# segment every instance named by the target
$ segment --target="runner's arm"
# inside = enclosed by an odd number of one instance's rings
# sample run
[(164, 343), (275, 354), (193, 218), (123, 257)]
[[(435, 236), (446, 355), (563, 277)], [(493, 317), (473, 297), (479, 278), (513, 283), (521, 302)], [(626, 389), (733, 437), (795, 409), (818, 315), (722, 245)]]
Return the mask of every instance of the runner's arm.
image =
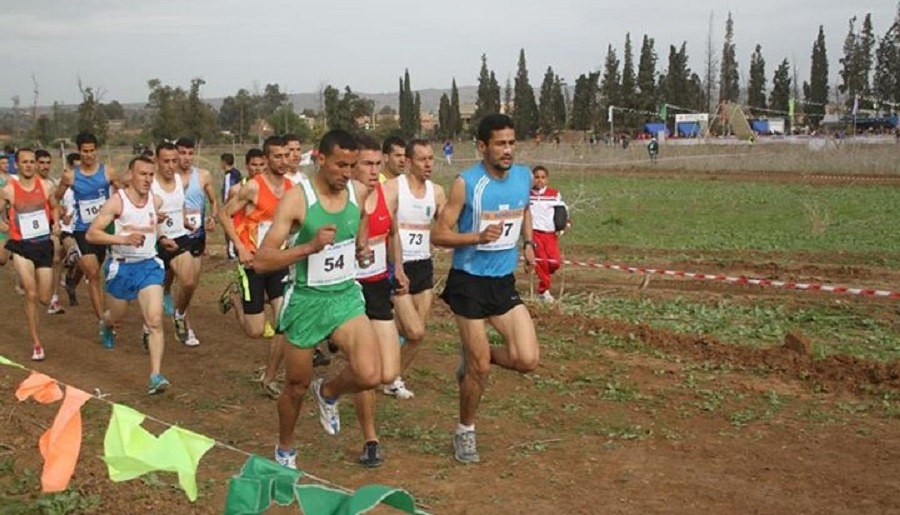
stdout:
[(254, 269), (261, 274), (285, 268), (321, 250), (328, 244), (333, 243), (336, 232), (336, 226), (330, 225), (320, 228), (315, 238), (307, 243), (282, 249), (284, 241), (288, 238), (293, 228), (301, 226), (305, 222), (306, 204), (305, 195), (302, 188), (291, 188), (286, 192), (278, 205), (272, 225), (258, 249), (254, 259)]
[(125, 182), (126, 178), (111, 166), (107, 165), (105, 168), (105, 173), (108, 181), (111, 186), (117, 190), (122, 190), (125, 186)]
[(69, 188), (74, 182), (74, 170), (68, 170), (63, 173), (60, 179), (59, 185), (54, 191), (54, 195), (58, 201), (61, 201), (65, 195), (66, 192)]
[[(86, 238), (89, 243), (96, 245), (128, 245), (132, 243), (127, 236), (109, 234), (104, 230), (121, 214), (122, 206), (122, 201), (120, 195), (115, 195), (105, 202), (96, 218), (92, 222), (86, 234)], [(128, 236), (140, 236), (135, 233)]]
[(233, 215), (243, 210), (249, 205), (255, 203), (255, 197), (256, 189), (255, 182), (249, 182), (242, 186), (235, 186), (239, 188), (236, 195), (232, 196), (229, 200), (218, 213), (217, 217), (222, 229), (235, 246), (235, 251), (244, 248), (233, 222)]
[(363, 262), (371, 264), (372, 252), (368, 244), (369, 231), (368, 228), (368, 216), (365, 208), (368, 191), (366, 187), (358, 181), (353, 180), (354, 189), (357, 199), (357, 205), (361, 206), (360, 211), (360, 219), (359, 228), (356, 235), (356, 242), (357, 258), (361, 266)]
[(454, 230), (465, 203), (465, 181), (460, 176), (452, 184), (449, 197), (444, 207), (431, 231), (430, 238), (433, 245), (452, 248), (479, 244), (496, 240), (499, 236), (500, 230), (499, 224), (490, 226), (484, 232), (460, 233)]
[(219, 212), (220, 205), (210, 173), (208, 170), (201, 170), (201, 179), (204, 185), (203, 188), (210, 204), (210, 216), (207, 217), (207, 231), (214, 231), (215, 227), (215, 222)]

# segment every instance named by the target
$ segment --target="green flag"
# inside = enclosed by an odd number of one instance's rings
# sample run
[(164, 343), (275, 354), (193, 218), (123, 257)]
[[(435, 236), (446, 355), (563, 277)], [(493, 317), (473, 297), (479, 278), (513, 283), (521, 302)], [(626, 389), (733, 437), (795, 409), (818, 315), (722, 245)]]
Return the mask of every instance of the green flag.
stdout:
[(12, 367), (23, 369), (25, 369), (25, 367), (6, 358), (2, 356), (0, 356), (0, 364)]
[(789, 117), (791, 121), (793, 121), (795, 113), (795, 100), (793, 97), (789, 99)]
[(667, 118), (667, 105), (666, 103), (662, 103), (659, 108), (659, 115), (663, 122), (666, 122)]
[(186, 493), (191, 503), (197, 499), (196, 471), (200, 460), (207, 451), (215, 445), (215, 441), (205, 436), (172, 426), (157, 438), (140, 426), (146, 416), (124, 405), (114, 404), (111, 419), (104, 440), (104, 457), (111, 480), (115, 482), (126, 481), (154, 471), (174, 472), (178, 474), (179, 484)]
[(410, 494), (404, 490), (380, 485), (367, 485), (351, 494), (345, 491), (316, 484), (295, 484), (304, 475), (302, 471), (288, 469), (258, 456), (251, 456), (245, 463), (239, 475), (230, 480), (224, 515), (259, 515), (266, 511), (273, 502), (281, 506), (288, 506), (296, 499), (305, 515), (354, 515), (366, 513), (379, 504), (384, 504), (405, 513), (420, 515), (425, 515), (423, 511), (417, 509), (414, 500)]

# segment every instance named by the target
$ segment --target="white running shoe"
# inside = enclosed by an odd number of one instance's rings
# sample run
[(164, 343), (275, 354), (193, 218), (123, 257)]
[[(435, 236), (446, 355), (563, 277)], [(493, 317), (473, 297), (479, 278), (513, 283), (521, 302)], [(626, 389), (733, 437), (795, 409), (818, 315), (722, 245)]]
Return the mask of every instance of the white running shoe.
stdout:
[(319, 408), (320, 414), (320, 422), (326, 433), (330, 435), (337, 435), (340, 431), (340, 418), (338, 408), (338, 401), (336, 400), (332, 403), (327, 402), (322, 395), (321, 388), (324, 382), (324, 378), (319, 378), (312, 382), (311, 387)]
[(288, 452), (284, 451), (277, 446), (276, 445), (275, 452), (275, 459), (278, 464), (290, 469), (297, 470), (296, 461), (296, 450), (292, 450)]
[(550, 294), (549, 290), (548, 290), (539, 295), (539, 299), (544, 302), (551, 303), (555, 301), (554, 297)]
[(34, 361), (43, 361), (45, 358), (45, 354), (42, 346), (38, 345), (33, 348), (33, 354), (31, 359)]
[(64, 314), (65, 310), (60, 304), (58, 299), (53, 299), (49, 305), (46, 313), (53, 315), (54, 314)]
[(398, 376), (391, 385), (385, 385), (383, 390), (386, 395), (393, 396), (399, 399), (406, 400), (414, 398), (414, 394), (411, 390), (407, 389), (405, 384), (401, 377)]
[(190, 347), (195, 347), (200, 345), (200, 341), (197, 338), (193, 330), (194, 329), (188, 329), (188, 338), (184, 341), (184, 345)]

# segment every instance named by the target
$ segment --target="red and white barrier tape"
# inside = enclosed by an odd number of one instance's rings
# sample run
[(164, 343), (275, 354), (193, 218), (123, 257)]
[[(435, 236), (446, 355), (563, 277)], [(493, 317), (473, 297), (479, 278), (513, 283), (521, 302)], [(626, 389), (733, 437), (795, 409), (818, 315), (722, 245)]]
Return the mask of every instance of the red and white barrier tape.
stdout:
[(566, 265), (611, 270), (634, 274), (638, 273), (652, 275), (659, 275), (702, 280), (719, 281), (734, 284), (739, 284), (807, 291), (818, 291), (839, 294), (861, 295), (895, 299), (900, 299), (900, 292), (868, 288), (851, 287), (825, 284), (795, 282), (753, 278), (742, 276), (727, 276), (723, 274), (710, 274), (630, 266), (610, 263), (583, 262), (567, 260), (561, 262)]

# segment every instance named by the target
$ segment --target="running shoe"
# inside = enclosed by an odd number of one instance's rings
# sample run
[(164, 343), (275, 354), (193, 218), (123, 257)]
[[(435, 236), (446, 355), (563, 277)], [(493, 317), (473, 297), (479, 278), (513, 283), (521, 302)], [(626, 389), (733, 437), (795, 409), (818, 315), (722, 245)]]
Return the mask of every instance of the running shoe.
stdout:
[(285, 451), (280, 448), (276, 445), (275, 452), (275, 460), (278, 464), (290, 469), (296, 470), (296, 450)]
[(279, 385), (274, 381), (269, 382), (265, 382), (265, 373), (263, 373), (258, 381), (263, 392), (267, 396), (271, 399), (276, 400), (280, 397), (282, 391)]
[(149, 331), (145, 326), (142, 331), (142, 335), (141, 348), (145, 353), (149, 353), (149, 340), (150, 336)]
[(60, 304), (58, 298), (51, 300), (49, 307), (48, 305), (47, 313), (52, 315), (57, 314), (64, 314), (65, 310)]
[(392, 384), (384, 386), (383, 390), (386, 395), (392, 396), (402, 400), (406, 400), (414, 398), (414, 394), (411, 390), (407, 389), (405, 384), (401, 377), (397, 377)]
[(475, 431), (465, 431), (461, 432), (457, 432), (454, 436), (453, 444), (454, 448), (454, 456), (457, 461), (465, 464), (478, 463), (480, 459), (477, 449), (476, 440), (476, 435)]
[(364, 444), (363, 450), (359, 458), (359, 463), (366, 468), (376, 468), (382, 466), (382, 461), (379, 442), (375, 441), (369, 441)]
[(43, 361), (45, 358), (45, 354), (43, 349), (41, 345), (37, 345), (33, 347), (32, 361)]
[(150, 379), (148, 389), (148, 394), (153, 395), (164, 392), (170, 385), (169, 381), (165, 377), (160, 374), (153, 374)]
[(331, 356), (323, 352), (320, 348), (316, 347), (314, 351), (313, 360), (313, 367), (328, 366), (331, 362)]
[(330, 402), (325, 399), (322, 394), (321, 389), (324, 383), (324, 378), (318, 378), (312, 382), (311, 387), (318, 405), (320, 414), (320, 422), (326, 433), (330, 435), (337, 435), (340, 431), (340, 417), (338, 409), (338, 400)]
[(218, 302), (220, 311), (223, 314), (227, 314), (233, 307), (233, 302), (232, 295), (236, 292), (237, 286), (234, 282), (229, 283), (220, 295)]
[(192, 347), (200, 346), (200, 342), (193, 330), (194, 329), (188, 329), (188, 335), (187, 339), (183, 342), (185, 346)]
[(538, 298), (543, 302), (547, 303), (551, 303), (555, 301), (554, 297), (553, 297), (549, 291), (550, 290), (547, 290), (539, 295)]
[(100, 321), (100, 332), (101, 342), (105, 349), (113, 349), (115, 345), (115, 332), (110, 328), (106, 325), (104, 321)]
[(170, 294), (164, 294), (164, 300), (163, 304), (164, 310), (164, 314), (168, 316), (173, 316), (175, 312), (173, 299)]
[(269, 339), (273, 338), (276, 334), (274, 329), (268, 320), (265, 323), (265, 325), (263, 335), (264, 338)]
[(176, 339), (185, 345), (189, 337), (189, 334), (185, 318), (179, 318), (174, 315), (172, 316)]

